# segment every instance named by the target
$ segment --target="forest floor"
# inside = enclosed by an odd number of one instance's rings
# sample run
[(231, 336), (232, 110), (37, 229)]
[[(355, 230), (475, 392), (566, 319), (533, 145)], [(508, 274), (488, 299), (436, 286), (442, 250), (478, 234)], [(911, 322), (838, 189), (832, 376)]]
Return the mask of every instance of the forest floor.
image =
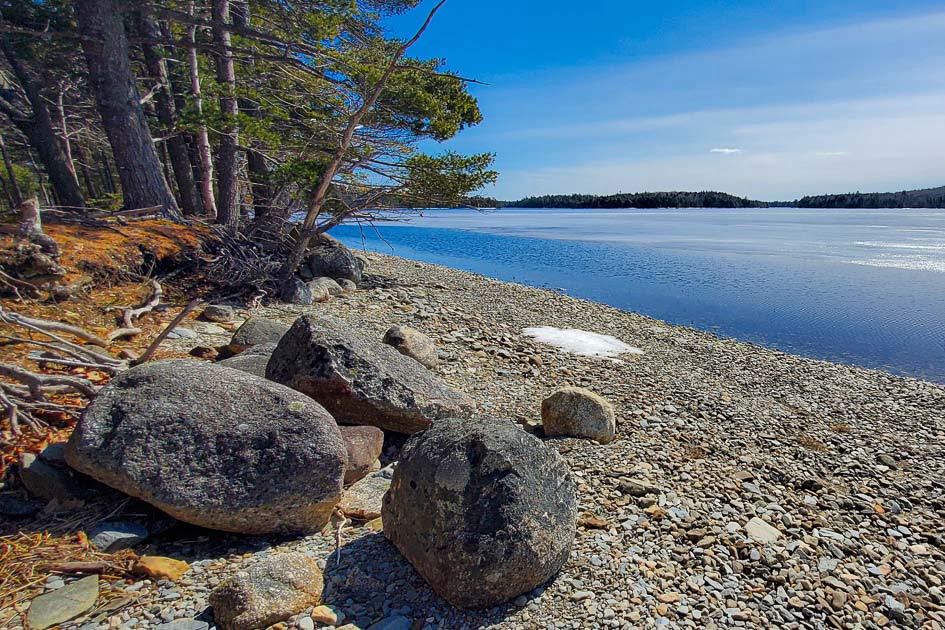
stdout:
[[(445, 357), (435, 371), (499, 422), (512, 421), (540, 435), (540, 400), (565, 384), (586, 387), (610, 399), (618, 414), (617, 440), (607, 446), (576, 439), (547, 440), (564, 455), (578, 481), (581, 521), (569, 562), (551, 582), (505, 606), (478, 612), (458, 611), (436, 595), (377, 529), (357, 524), (342, 528), (338, 550), (335, 530), (302, 538), (238, 536), (203, 530), (167, 521), (136, 501), (91, 503), (63, 512), (48, 509), (30, 520), (9, 523), (0, 542), (0, 623), (14, 625), (29, 596), (61, 586), (61, 577), (48, 569), (58, 546), (67, 559), (107, 562), (97, 607), (67, 627), (149, 627), (178, 620), (178, 627), (206, 627), (208, 592), (225, 578), (259, 557), (297, 549), (315, 557), (326, 571), (325, 602), (346, 622), (365, 629), (380, 621), (396, 628), (807, 627), (942, 627), (945, 622), (945, 387), (875, 371), (801, 358), (543, 290), (501, 282), (452, 269), (368, 253), (368, 276), (360, 290), (310, 307), (275, 305), (238, 313), (290, 321), (306, 312), (329, 313), (379, 338), (393, 324), (411, 325), (433, 338)], [(610, 335), (644, 351), (615, 361), (567, 353), (523, 335), (523, 328), (550, 325)], [(90, 550), (84, 532), (97, 521), (144, 514), (155, 521), (151, 538), (132, 552), (109, 558)], [(115, 327), (106, 306), (136, 302), (148, 292), (139, 278), (100, 283), (86, 296), (62, 305), (88, 326)], [(127, 572), (132, 553), (145, 553), (187, 560), (191, 570), (177, 581), (151, 581)], [(229, 329), (187, 320), (197, 338), (168, 340), (161, 349), (169, 356), (186, 356), (194, 346), (218, 347), (229, 341)], [(171, 303), (182, 305), (190, 296), (183, 277), (168, 283)], [(64, 440), (71, 428), (66, 421), (54, 425), (47, 441)], [(284, 625), (311, 629), (314, 620), (305, 612)], [(4, 453), (6, 466), (14, 461), (17, 449), (42, 447), (42, 443), (18, 444)], [(177, 312), (173, 307), (148, 323), (153, 333)]]

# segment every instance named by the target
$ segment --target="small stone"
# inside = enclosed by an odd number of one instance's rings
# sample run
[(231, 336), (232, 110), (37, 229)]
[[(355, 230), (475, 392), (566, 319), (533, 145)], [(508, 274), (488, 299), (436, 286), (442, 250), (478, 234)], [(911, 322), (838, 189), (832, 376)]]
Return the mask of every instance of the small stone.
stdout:
[(402, 354), (414, 359), (429, 369), (435, 368), (440, 363), (436, 347), (432, 339), (418, 330), (405, 326), (392, 326), (385, 334), (382, 342), (393, 347)]
[(566, 387), (558, 390), (542, 401), (541, 408), (542, 425), (547, 436), (566, 436), (592, 439), (604, 444), (612, 442), (615, 436), (616, 426), (615, 414), (612, 404), (602, 397), (584, 388)]
[(754, 517), (748, 521), (745, 527), (746, 533), (751, 540), (765, 544), (774, 542), (781, 538), (781, 532), (771, 525), (758, 517)]
[(232, 322), (235, 318), (235, 312), (232, 306), (211, 304), (206, 307), (202, 314), (204, 319), (210, 322), (221, 323), (225, 323)]
[(401, 615), (396, 615), (381, 620), (369, 627), (368, 630), (411, 630), (413, 621)]
[(323, 625), (335, 625), (338, 621), (338, 616), (330, 607), (322, 605), (314, 608), (310, 615), (310, 619), (316, 624)]
[[(304, 616), (296, 620), (296, 624), (299, 630), (314, 630), (316, 626), (316, 623), (311, 616)], [(326, 625), (333, 625), (333, 623), (329, 624), (323, 624)]]
[(186, 562), (170, 558), (158, 556), (141, 556), (135, 564), (133, 568), (134, 572), (151, 578), (157, 580), (164, 580), (177, 581), (190, 569), (190, 565)]
[(216, 623), (224, 630), (253, 630), (266, 627), (285, 620), (318, 603), (323, 587), (322, 573), (313, 559), (303, 553), (293, 552), (266, 557), (238, 572), (211, 593), (210, 600)]
[(32, 600), (27, 616), (27, 625), (32, 630), (42, 630), (74, 618), (92, 608), (98, 598), (99, 590), (99, 579), (98, 575), (94, 575), (80, 579), (52, 592), (37, 597)]
[(129, 548), (145, 540), (149, 534), (148, 529), (142, 525), (134, 522), (116, 521), (108, 521), (97, 524), (88, 534), (90, 542), (101, 551), (112, 553)]
[(571, 593), (570, 600), (573, 602), (580, 602), (592, 599), (596, 596), (593, 592), (584, 590), (579, 590)]

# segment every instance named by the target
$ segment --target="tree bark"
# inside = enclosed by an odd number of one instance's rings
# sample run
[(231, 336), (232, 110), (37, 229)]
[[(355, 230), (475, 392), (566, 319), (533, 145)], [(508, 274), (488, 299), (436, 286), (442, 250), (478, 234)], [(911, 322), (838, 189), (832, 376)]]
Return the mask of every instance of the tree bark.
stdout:
[(53, 121), (47, 104), (41, 93), (39, 79), (26, 62), (17, 55), (16, 48), (5, 37), (0, 43), (3, 53), (26, 96), (31, 112), (16, 112), (6, 104), (3, 108), (15, 126), (27, 139), (31, 147), (37, 152), (52, 185), (56, 196), (62, 205), (74, 207), (85, 207), (85, 202), (76, 180), (62, 151), (62, 146), (53, 126)]
[[(178, 198), (183, 215), (196, 215), (198, 210), (197, 193), (184, 136), (177, 129), (178, 117), (171, 87), (163, 49), (150, 43), (141, 43), (145, 63), (151, 79), (161, 86), (155, 95), (155, 110), (167, 136), (166, 147), (177, 186)], [(152, 16), (142, 9), (139, 14), (139, 25), (145, 42), (159, 40), (162, 36), (160, 29)]]
[[(217, 211), (213, 187), (213, 163), (207, 128), (202, 122), (198, 128), (196, 135), (197, 150), (199, 155), (201, 177), (200, 188), (202, 203), (206, 216), (212, 220), (217, 220)], [(191, 45), (188, 49), (188, 60), (190, 69), (191, 93), (194, 100), (194, 106), (198, 115), (202, 115), (202, 96), (200, 84), (199, 66), (196, 45), (196, 26), (191, 24), (188, 28), (188, 41)], [(187, 5), (187, 13), (193, 15), (194, 11), (194, 2), (190, 1)]]
[(117, 165), (124, 203), (127, 208), (160, 207), (169, 218), (180, 219), (180, 213), (176, 200), (164, 178), (145, 115), (130, 64), (128, 40), (124, 27), (122, 7), (126, 4), (119, 0), (77, 0), (77, 15), (80, 28), (85, 36), (82, 42), (91, 81), (102, 120)]
[(223, 91), (219, 99), (221, 111), (224, 117), (217, 154), (218, 183), (217, 222), (226, 226), (234, 234), (238, 228), (239, 217), (238, 194), (238, 165), (237, 161), (238, 141), (238, 128), (237, 124), (238, 106), (235, 94), (235, 69), (232, 52), (230, 31), (221, 25), (230, 24), (230, 0), (213, 0), (212, 16), (215, 24), (213, 31), (214, 42), (219, 48), (216, 54), (216, 66), (217, 80)]
[(82, 174), (82, 178), (85, 185), (87, 195), (94, 200), (100, 196), (89, 166), (89, 157), (81, 142), (77, 141), (73, 146), (76, 159)]
[(11, 201), (14, 206), (19, 206), (23, 201), (23, 195), (18, 183), (13, 165), (8, 153), (4, 139), (0, 135), (0, 150), (10, 183), (10, 189)]

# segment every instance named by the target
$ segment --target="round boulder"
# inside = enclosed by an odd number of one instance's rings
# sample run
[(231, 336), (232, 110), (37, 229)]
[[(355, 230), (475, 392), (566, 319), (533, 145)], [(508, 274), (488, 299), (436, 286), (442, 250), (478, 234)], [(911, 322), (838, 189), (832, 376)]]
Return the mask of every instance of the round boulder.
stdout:
[(402, 354), (412, 358), (431, 370), (438, 364), (439, 359), (434, 342), (425, 334), (413, 328), (405, 326), (392, 326), (386, 333), (383, 340), (385, 344), (392, 346)]
[(508, 421), (445, 419), (412, 437), (406, 444), (381, 510), (385, 534), (436, 592), (458, 608), (477, 609), (498, 605), (537, 587), (556, 574), (568, 558), (575, 533), (577, 514), (576, 488), (570, 472), (561, 455)]
[(346, 448), (334, 420), (319, 404), (291, 389), (243, 372), (192, 360), (164, 360), (132, 368), (113, 379), (86, 409), (66, 447), (66, 460), (74, 468), (110, 486), (153, 505), (180, 520), (208, 528), (250, 534), (318, 532), (327, 522), (341, 494), (346, 462)]
[(610, 402), (598, 395), (586, 389), (577, 387), (563, 387), (541, 402), (541, 414), (544, 433), (548, 436), (564, 436), (593, 439), (603, 444), (612, 442), (615, 436), (616, 424), (614, 409)]

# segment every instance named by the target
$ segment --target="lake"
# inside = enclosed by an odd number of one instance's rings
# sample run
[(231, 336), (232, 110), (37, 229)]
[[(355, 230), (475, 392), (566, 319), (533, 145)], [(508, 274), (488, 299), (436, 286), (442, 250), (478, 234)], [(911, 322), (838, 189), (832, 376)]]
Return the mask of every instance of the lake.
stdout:
[(461, 269), (504, 280), (545, 287), (664, 320), (810, 357), (853, 364), (945, 383), (945, 210), (700, 209), (616, 210), (505, 209), (496, 211), (446, 210), (425, 211), (409, 223), (382, 223), (372, 226), (342, 225), (331, 233), (348, 245)]

